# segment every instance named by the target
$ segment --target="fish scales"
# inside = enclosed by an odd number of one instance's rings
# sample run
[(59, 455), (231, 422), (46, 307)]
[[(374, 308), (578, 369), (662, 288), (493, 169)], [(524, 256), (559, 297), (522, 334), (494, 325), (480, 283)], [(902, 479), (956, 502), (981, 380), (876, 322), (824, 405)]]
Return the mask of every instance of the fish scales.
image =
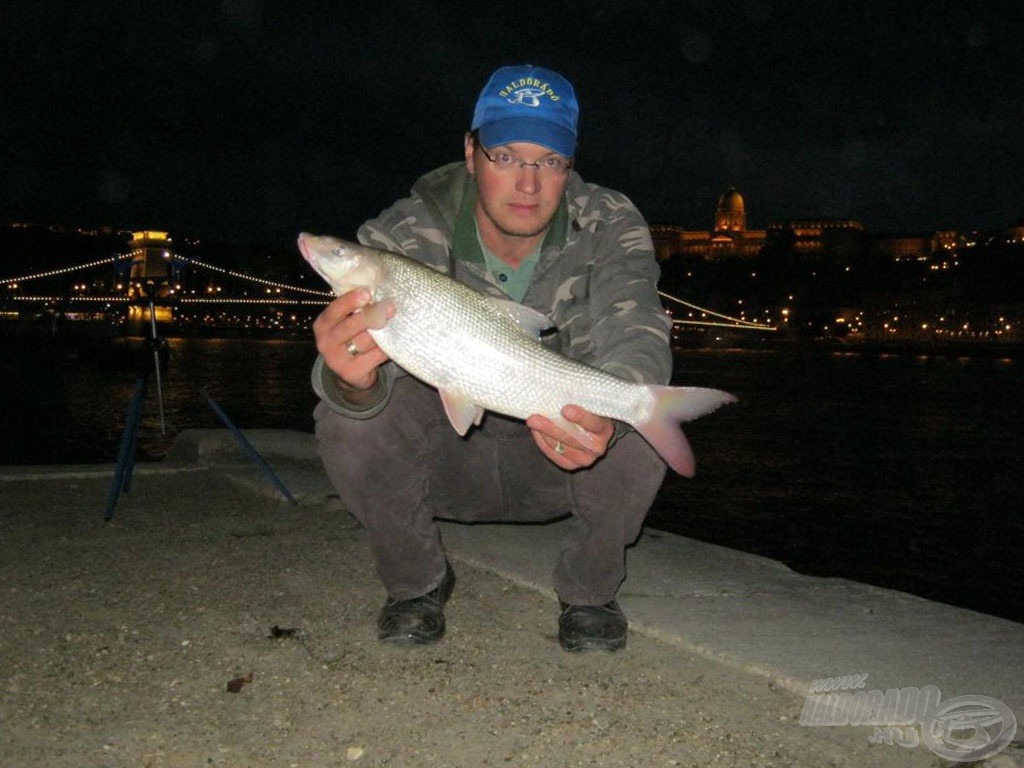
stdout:
[[(621, 419), (642, 418), (644, 388), (555, 353), (525, 335), (507, 315), (498, 310), (488, 298), (437, 271), (405, 257), (383, 255), (384, 278), (374, 292), (374, 301), (392, 299), (398, 311), (383, 329), (369, 331), (383, 351), (413, 375), (443, 390), (471, 393), (475, 402), (485, 409), (524, 419), (533, 414), (557, 415), (564, 405), (571, 402), (606, 417)], [(432, 343), (404, 343), (404, 339), (412, 339), (427, 337)], [(438, 356), (436, 346), (444, 346), (449, 353)]]

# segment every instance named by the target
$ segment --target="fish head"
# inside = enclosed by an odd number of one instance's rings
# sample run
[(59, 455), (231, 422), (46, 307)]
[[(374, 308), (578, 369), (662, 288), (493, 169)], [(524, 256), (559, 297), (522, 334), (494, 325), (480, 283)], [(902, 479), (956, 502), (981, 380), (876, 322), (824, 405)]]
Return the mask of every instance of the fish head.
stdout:
[(339, 296), (357, 288), (367, 288), (374, 294), (382, 278), (379, 261), (373, 258), (373, 251), (357, 244), (327, 236), (317, 236), (302, 232), (298, 239), (298, 247), (303, 256), (313, 268), (330, 286), (335, 294)]

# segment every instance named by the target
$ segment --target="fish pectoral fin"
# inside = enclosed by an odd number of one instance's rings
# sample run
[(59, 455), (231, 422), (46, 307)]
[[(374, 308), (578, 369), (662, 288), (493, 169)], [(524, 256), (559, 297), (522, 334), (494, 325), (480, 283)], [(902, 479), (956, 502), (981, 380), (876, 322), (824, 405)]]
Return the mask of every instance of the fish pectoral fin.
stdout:
[(392, 303), (388, 300), (383, 300), (367, 305), (362, 308), (361, 312), (369, 329), (376, 330), (380, 330), (387, 324), (389, 317), (394, 311)]
[(463, 395), (444, 390), (439, 390), (440, 395), (445, 412), (452, 426), (460, 436), (464, 436), (471, 426), (478, 426), (482, 420), (484, 409), (471, 401)]
[(518, 329), (527, 336), (535, 340), (539, 338), (542, 332), (553, 327), (551, 320), (544, 314), (531, 308), (513, 301), (491, 297), (487, 297), (488, 301), (503, 314), (514, 322)]

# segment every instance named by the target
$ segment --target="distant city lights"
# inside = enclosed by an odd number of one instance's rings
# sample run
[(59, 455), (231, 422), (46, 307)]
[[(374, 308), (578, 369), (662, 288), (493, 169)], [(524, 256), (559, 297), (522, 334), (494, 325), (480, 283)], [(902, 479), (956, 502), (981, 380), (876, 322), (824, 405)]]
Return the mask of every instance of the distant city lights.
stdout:
[[(333, 292), (288, 284), (221, 267), (173, 252), (169, 234), (151, 229), (132, 234), (130, 252), (65, 267), (0, 278), (0, 316), (6, 321), (22, 316), (49, 316), (120, 323), (127, 321), (126, 305), (137, 310), (150, 298), (161, 304), (161, 315), (181, 326), (289, 329), (307, 331), (318, 310), (333, 298)], [(970, 341), (1024, 341), (1024, 310), (1014, 304), (985, 307), (958, 302), (954, 294), (941, 302), (923, 302), (915, 295), (892, 294), (887, 306), (877, 300), (867, 309), (855, 298), (848, 304), (808, 306), (805, 284), (785, 286), (793, 291), (773, 301), (765, 299), (770, 270), (743, 268), (741, 285), (751, 285), (750, 294), (728, 297), (719, 294), (713, 301), (729, 312), (710, 310), (665, 291), (659, 291), (677, 334), (689, 329), (714, 328), (859, 340)], [(902, 255), (893, 259), (913, 269), (915, 285), (942, 287), (973, 263), (965, 249), (977, 246), (977, 238), (943, 232), (931, 256), (925, 260)], [(857, 287), (864, 279), (865, 270), (857, 265), (823, 263), (807, 268), (805, 283), (816, 286), (830, 280)], [(705, 279), (695, 266), (675, 275), (685, 285)], [(1024, 243), (1023, 228), (1005, 239), (1008, 244)], [(35, 282), (51, 279), (51, 283), (37, 288)], [(96, 271), (106, 268), (106, 273), (97, 278)]]

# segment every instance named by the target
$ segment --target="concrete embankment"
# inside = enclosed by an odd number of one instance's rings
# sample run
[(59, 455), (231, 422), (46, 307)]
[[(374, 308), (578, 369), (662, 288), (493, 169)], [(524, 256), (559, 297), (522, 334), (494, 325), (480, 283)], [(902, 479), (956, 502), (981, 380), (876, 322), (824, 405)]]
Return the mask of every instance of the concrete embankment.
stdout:
[[(361, 528), (342, 510), (319, 465), (311, 434), (256, 430), (245, 433), (299, 503), (290, 505), (224, 431), (183, 432), (165, 463), (139, 465), (110, 522), (102, 521), (112, 466), (0, 468), (0, 691), (0, 764), (64, 766), (149, 765), (594, 765), (931, 766), (947, 764), (923, 743), (904, 747), (920, 734), (920, 723), (897, 729), (827, 725), (808, 725), (811, 685), (829, 678), (853, 692), (938, 690), (942, 703), (960, 697), (998, 701), (1016, 719), (1024, 718), (1024, 625), (853, 582), (800, 576), (775, 561), (651, 530), (628, 552), (629, 575), (620, 600), (633, 629), (626, 651), (608, 656), (565, 654), (555, 640), (556, 605), (549, 578), (566, 524), (523, 526), (443, 524), (443, 536), (459, 579), (448, 612), (449, 633), (439, 646), (396, 653), (375, 643), (374, 618), (383, 598)], [(1019, 741), (987, 760), (993, 766), (1024, 765)], [(988, 737), (996, 739), (1007, 722), (986, 725)]]

